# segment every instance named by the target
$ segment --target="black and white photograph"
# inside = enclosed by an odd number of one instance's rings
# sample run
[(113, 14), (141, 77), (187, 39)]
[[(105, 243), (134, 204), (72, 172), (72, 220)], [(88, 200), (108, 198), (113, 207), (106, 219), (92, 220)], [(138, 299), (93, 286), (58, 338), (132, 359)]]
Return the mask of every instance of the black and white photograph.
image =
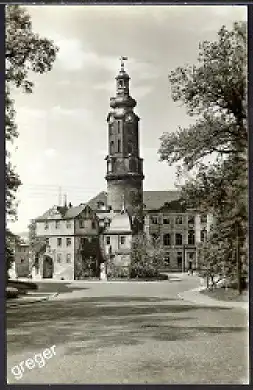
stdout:
[(8, 384), (168, 384), (249, 384), (249, 293), (248, 174), (248, 9), (242, 5), (50, 5), (5, 5), (5, 53), (6, 229), (5, 234), (6, 288), (6, 379)]

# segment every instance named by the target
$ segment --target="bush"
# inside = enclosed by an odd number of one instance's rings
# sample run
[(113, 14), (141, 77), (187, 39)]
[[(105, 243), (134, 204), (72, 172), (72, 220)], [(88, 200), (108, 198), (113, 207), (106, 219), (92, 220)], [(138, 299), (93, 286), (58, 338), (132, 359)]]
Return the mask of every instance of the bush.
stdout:
[(107, 268), (107, 277), (110, 278), (129, 278), (129, 269), (128, 267), (124, 267), (116, 266), (113, 264), (109, 264)]

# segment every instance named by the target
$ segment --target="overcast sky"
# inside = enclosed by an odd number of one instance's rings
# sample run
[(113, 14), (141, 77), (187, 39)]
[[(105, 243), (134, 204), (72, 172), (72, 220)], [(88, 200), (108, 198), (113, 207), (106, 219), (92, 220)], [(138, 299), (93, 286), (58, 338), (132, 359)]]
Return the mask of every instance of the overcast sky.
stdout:
[(172, 102), (167, 74), (178, 66), (197, 63), (199, 41), (214, 40), (218, 31), (224, 23), (229, 28), (235, 20), (246, 20), (246, 7), (240, 6), (65, 6), (27, 6), (32, 19), (34, 31), (45, 37), (53, 39), (60, 49), (52, 71), (46, 74), (33, 76), (35, 86), (33, 95), (26, 95), (18, 91), (14, 93), (17, 115), (17, 122), (20, 134), (16, 144), (18, 148), (13, 156), (23, 184), (18, 193), (19, 201), (19, 220), (10, 227), (17, 233), (26, 230), (29, 220), (40, 215), (47, 209), (58, 202), (59, 186), (74, 205), (84, 202), (106, 188), (105, 174), (106, 166), (104, 159), (107, 153), (107, 126), (106, 119), (109, 108), (109, 98), (115, 95), (115, 78), (120, 66), (119, 56), (129, 56), (126, 68), (131, 78), (131, 94), (137, 101), (136, 113), (140, 116), (140, 147), (141, 155), (144, 159), (144, 190), (163, 190), (174, 189), (175, 169), (158, 161), (159, 138), (163, 132), (171, 132), (176, 130), (178, 126), (187, 126), (190, 122), (184, 108)]

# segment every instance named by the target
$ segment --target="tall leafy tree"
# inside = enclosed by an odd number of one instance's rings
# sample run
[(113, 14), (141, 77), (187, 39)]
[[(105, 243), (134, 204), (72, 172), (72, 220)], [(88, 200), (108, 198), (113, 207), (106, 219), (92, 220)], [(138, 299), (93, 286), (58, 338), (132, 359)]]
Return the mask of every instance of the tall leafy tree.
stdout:
[[(25, 8), (18, 5), (7, 5), (5, 18), (6, 26), (6, 49), (5, 53), (6, 61), (6, 69), (5, 76), (6, 80), (5, 89), (6, 111), (5, 116), (6, 159), (6, 211), (7, 221), (15, 220), (17, 217), (17, 212), (16, 192), (21, 183), (21, 181), (11, 161), (10, 146), (18, 136), (18, 130), (15, 121), (15, 112), (14, 101), (11, 96), (13, 89), (20, 88), (26, 93), (32, 93), (34, 85), (30, 78), (30, 72), (43, 73), (51, 70), (56, 57), (57, 48), (52, 41), (41, 37), (32, 30), (32, 22), (29, 14)], [(11, 261), (13, 261), (13, 251), (10, 247), (10, 233), (7, 229), (6, 234), (6, 247), (7, 269), (9, 269)]]
[[(211, 210), (216, 218), (216, 228), (210, 238), (212, 252), (217, 242), (224, 244), (219, 249), (219, 253), (225, 253), (229, 263), (233, 263), (231, 253), (236, 251), (235, 242), (239, 241), (239, 255), (243, 258), (247, 232), (247, 147), (248, 143), (247, 124), (247, 45), (246, 22), (234, 23), (231, 31), (224, 26), (218, 31), (218, 39), (213, 42), (205, 41), (200, 44), (198, 64), (193, 66), (179, 67), (170, 73), (169, 78), (171, 84), (173, 100), (184, 104), (190, 116), (196, 116), (196, 123), (186, 128), (179, 128), (176, 132), (162, 134), (159, 152), (161, 161), (167, 161), (169, 165), (180, 163), (183, 172), (195, 172), (185, 182), (182, 189), (182, 194), (187, 204), (204, 211)], [(206, 159), (211, 156), (214, 163), (206, 164)]]

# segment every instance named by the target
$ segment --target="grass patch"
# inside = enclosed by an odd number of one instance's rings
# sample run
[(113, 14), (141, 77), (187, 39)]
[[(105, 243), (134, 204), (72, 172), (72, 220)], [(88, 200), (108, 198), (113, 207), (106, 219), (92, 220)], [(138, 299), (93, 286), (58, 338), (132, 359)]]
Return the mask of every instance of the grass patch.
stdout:
[(231, 302), (248, 302), (249, 298), (248, 296), (248, 292), (246, 291), (239, 295), (238, 291), (234, 289), (230, 288), (227, 289), (223, 288), (216, 288), (212, 290), (204, 290), (200, 291), (200, 293), (210, 297), (211, 298), (216, 299), (222, 301)]

